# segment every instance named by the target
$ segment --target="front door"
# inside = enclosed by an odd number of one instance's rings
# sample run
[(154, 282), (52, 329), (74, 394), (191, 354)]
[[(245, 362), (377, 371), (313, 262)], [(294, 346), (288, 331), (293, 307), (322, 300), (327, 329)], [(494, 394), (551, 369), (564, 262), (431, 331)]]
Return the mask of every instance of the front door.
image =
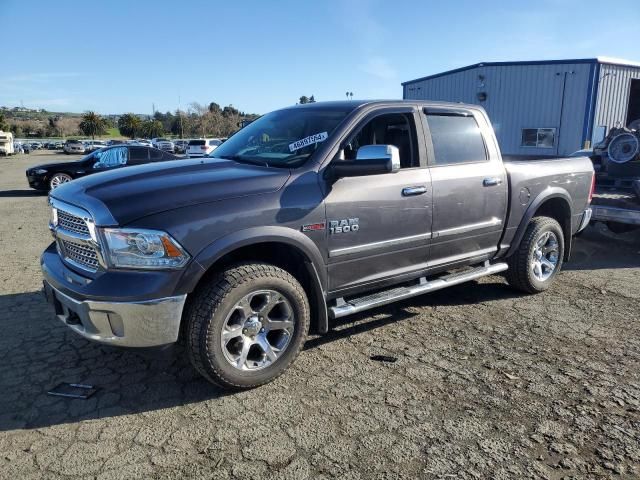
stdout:
[(354, 159), (358, 148), (365, 145), (379, 144), (396, 145), (400, 152), (401, 168), (397, 173), (341, 178), (331, 184), (325, 200), (328, 236), (330, 290), (335, 292), (369, 284), (416, 270), (426, 266), (431, 225), (431, 184), (429, 170), (426, 165), (423, 137), (418, 137), (416, 127), (416, 115), (411, 107), (380, 112), (364, 120), (354, 131), (343, 150), (345, 159)]

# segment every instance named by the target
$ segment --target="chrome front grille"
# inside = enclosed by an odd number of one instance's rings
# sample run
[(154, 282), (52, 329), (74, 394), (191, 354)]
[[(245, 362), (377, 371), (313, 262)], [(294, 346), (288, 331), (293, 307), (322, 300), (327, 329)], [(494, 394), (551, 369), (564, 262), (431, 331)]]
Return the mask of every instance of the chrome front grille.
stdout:
[(92, 272), (98, 271), (101, 264), (100, 260), (99, 245), (97, 241), (94, 224), (89, 213), (84, 210), (52, 198), (50, 198), (51, 207), (55, 210), (51, 228), (57, 243), (58, 252), (63, 259), (73, 266)]
[(58, 220), (58, 226), (63, 229), (72, 232), (85, 235), (90, 235), (90, 232), (86, 223), (83, 219), (63, 210), (57, 210)]
[(71, 241), (61, 240), (62, 248), (66, 258), (78, 264), (89, 267), (95, 270), (99, 267), (99, 263), (97, 253), (93, 247), (70, 242)]

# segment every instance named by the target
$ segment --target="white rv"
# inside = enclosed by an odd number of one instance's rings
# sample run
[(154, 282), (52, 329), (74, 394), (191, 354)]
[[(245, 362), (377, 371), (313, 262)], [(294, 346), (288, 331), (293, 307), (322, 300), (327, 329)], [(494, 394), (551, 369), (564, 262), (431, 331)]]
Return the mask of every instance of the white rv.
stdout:
[(10, 132), (5, 132), (0, 130), (0, 154), (7, 156), (14, 154), (14, 147), (13, 134)]

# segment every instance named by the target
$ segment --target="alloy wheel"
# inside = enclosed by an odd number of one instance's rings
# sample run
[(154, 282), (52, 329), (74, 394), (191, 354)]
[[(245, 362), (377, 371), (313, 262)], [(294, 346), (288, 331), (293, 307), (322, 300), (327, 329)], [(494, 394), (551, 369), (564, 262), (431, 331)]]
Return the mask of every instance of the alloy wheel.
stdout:
[(259, 290), (246, 295), (234, 305), (224, 322), (221, 333), (220, 340), (225, 359), (235, 368), (245, 371), (253, 371), (265, 368), (273, 364), (286, 350), (294, 333), (295, 323), (292, 305), (282, 294), (274, 290)]

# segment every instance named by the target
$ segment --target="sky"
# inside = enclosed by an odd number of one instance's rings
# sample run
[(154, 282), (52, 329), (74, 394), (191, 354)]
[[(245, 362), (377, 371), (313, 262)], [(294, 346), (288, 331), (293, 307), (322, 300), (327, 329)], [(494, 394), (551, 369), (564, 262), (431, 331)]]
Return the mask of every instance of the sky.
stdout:
[(55, 111), (112, 113), (166, 111), (187, 108), (192, 103), (230, 105), (249, 113), (261, 113), (296, 103), (301, 95), (314, 96), (317, 101), (343, 99), (347, 91), (353, 92), (353, 99), (402, 98), (401, 82), (482, 61), (538, 60), (608, 56), (640, 61), (638, 45), (640, 14), (636, 0), (596, 1), (588, 0), (486, 1), (294, 0), (177, 1), (117, 0), (102, 1), (48, 0), (0, 0), (0, 42), (6, 55), (0, 69), (0, 106), (39, 108)]

